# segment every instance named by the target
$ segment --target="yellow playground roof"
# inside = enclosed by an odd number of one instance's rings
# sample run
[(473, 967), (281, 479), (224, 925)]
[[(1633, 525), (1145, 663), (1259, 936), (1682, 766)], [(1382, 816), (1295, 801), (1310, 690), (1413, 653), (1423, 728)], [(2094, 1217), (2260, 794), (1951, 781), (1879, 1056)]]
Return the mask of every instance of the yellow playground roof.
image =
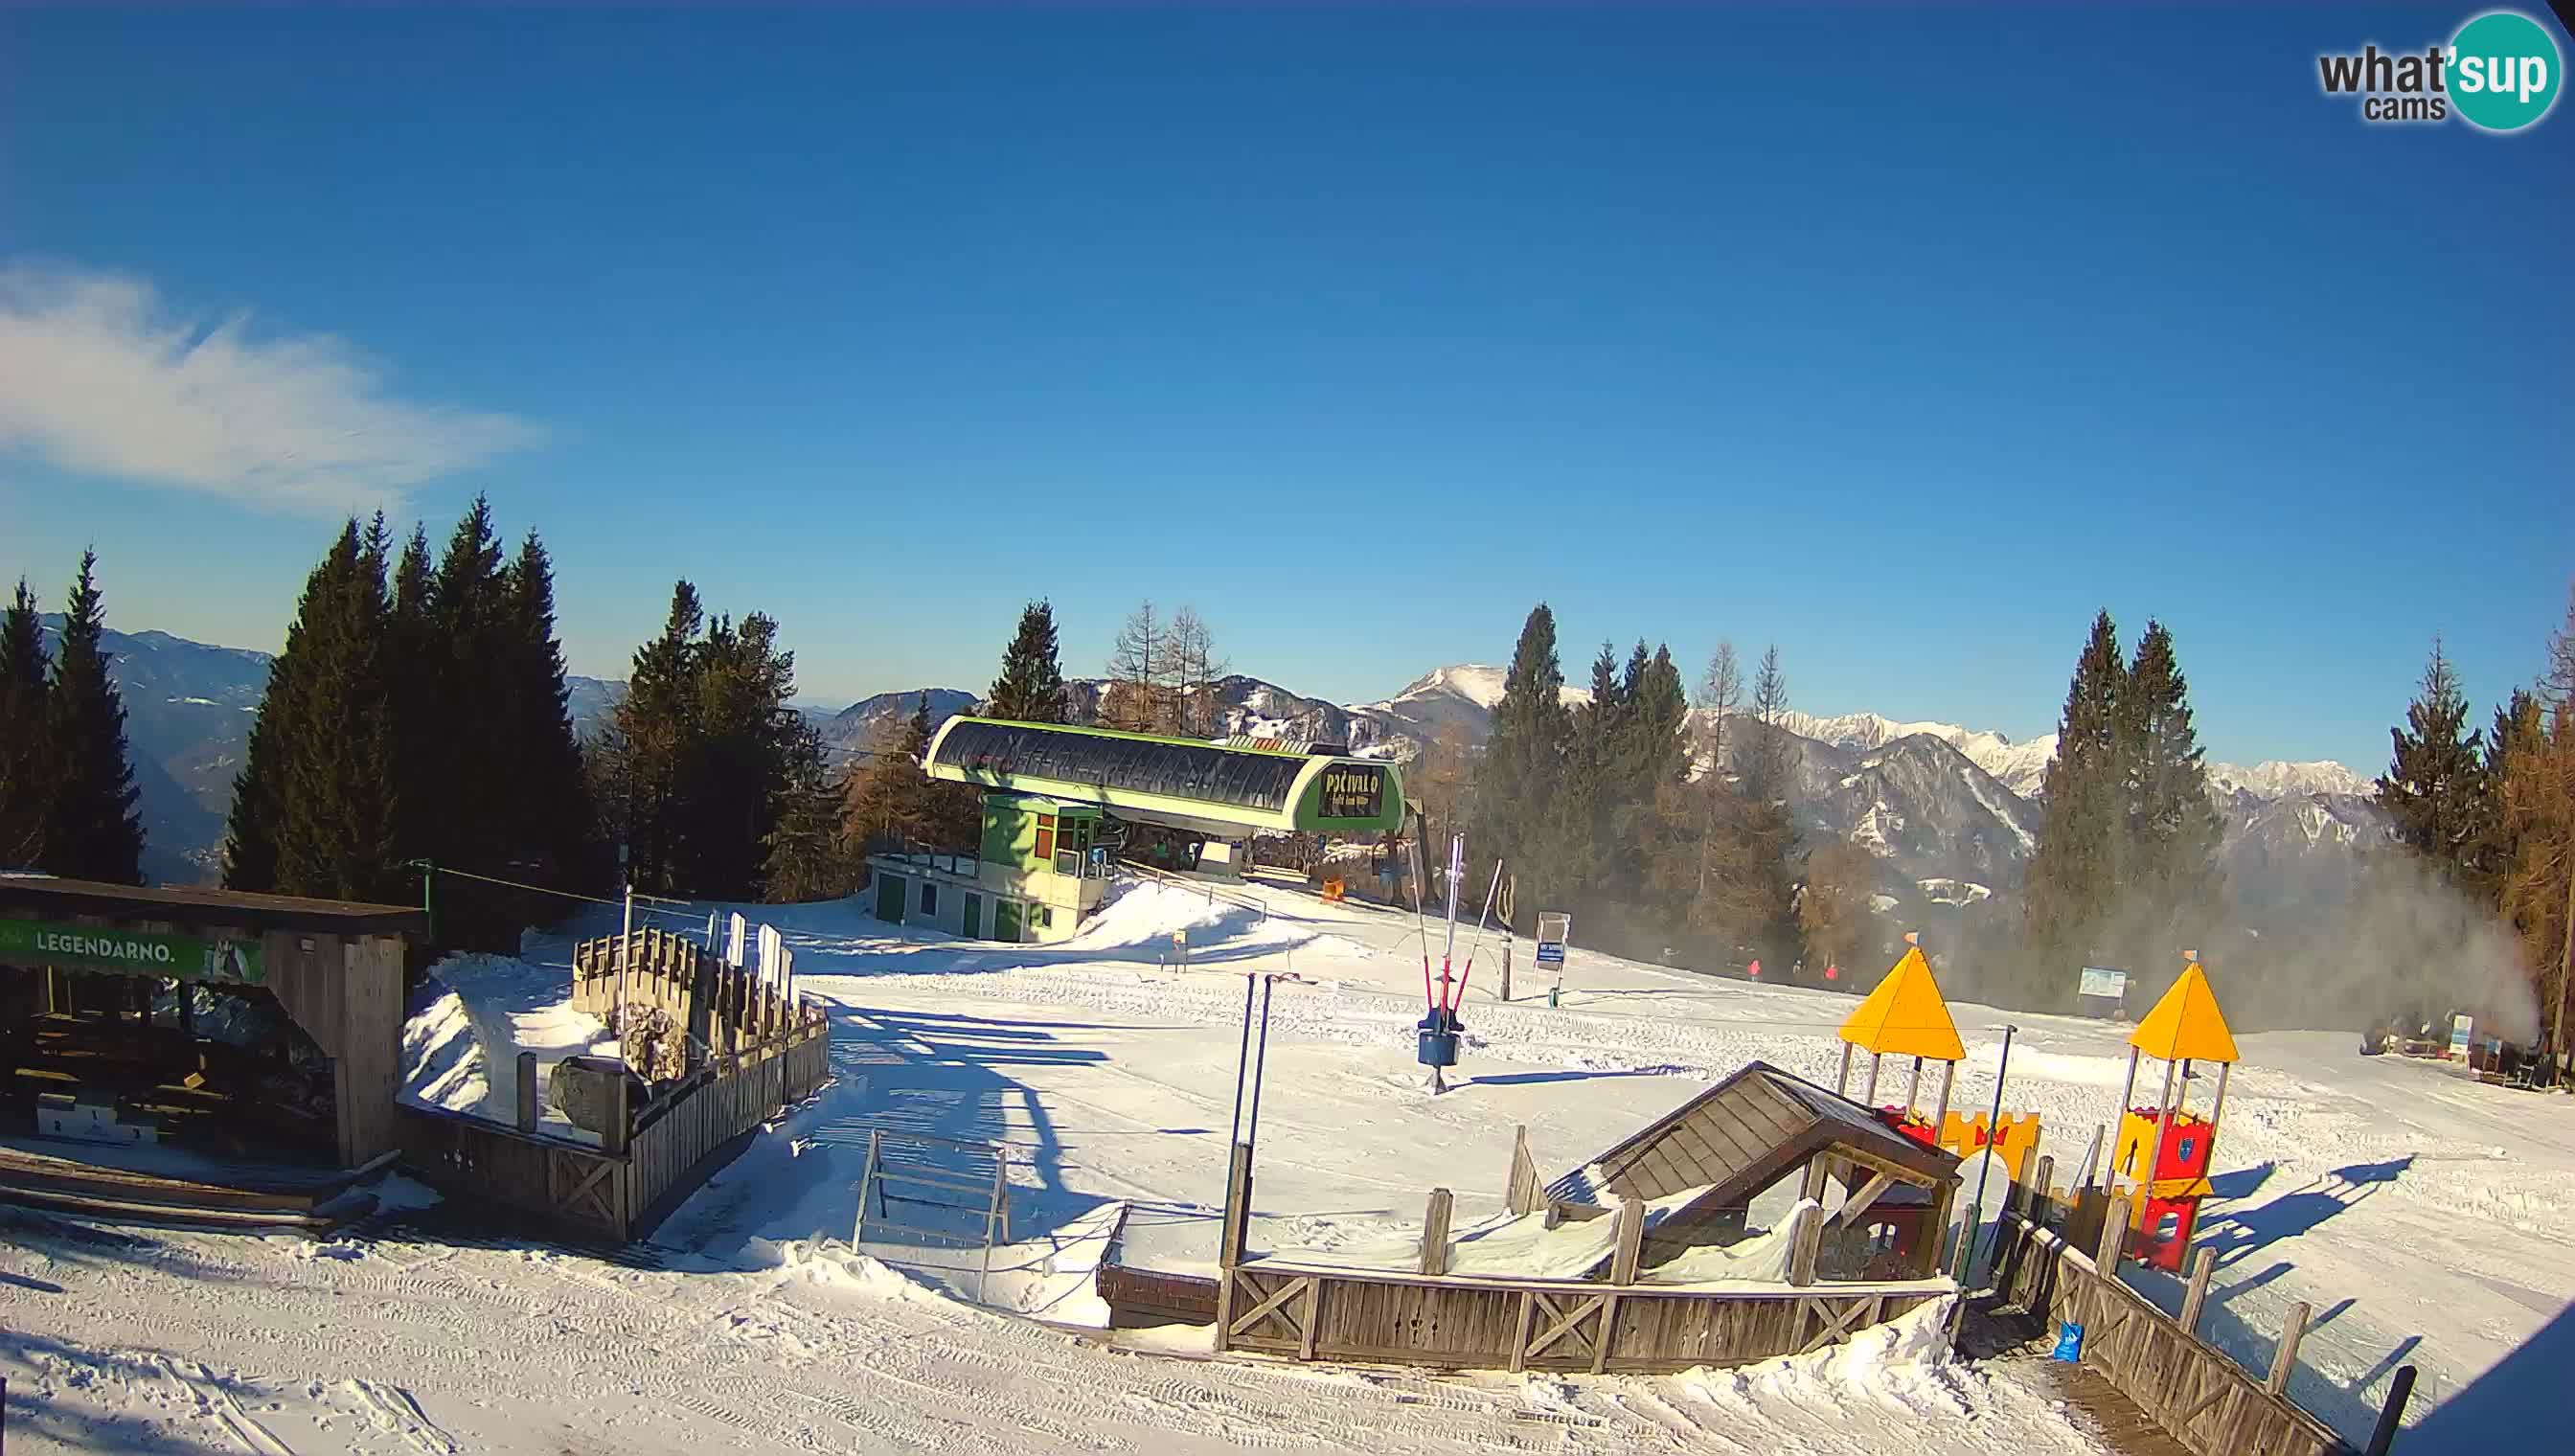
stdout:
[(2165, 1060), (2199, 1060), (2228, 1063), (2238, 1059), (2238, 1052), (2202, 967), (2194, 960), (2130, 1035), (2129, 1044), (2146, 1054)]
[(1944, 1061), (1961, 1060), (1965, 1051), (1921, 949), (1914, 945), (1843, 1022), (1839, 1038), (1873, 1054), (1909, 1055)]

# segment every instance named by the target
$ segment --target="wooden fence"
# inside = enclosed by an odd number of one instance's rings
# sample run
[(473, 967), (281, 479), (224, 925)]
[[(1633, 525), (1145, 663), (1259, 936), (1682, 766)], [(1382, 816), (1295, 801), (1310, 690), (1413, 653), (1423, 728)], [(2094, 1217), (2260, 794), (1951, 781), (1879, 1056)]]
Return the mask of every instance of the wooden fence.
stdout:
[(2195, 1333), (2207, 1291), (2210, 1251), (2202, 1249), (2180, 1319), (2167, 1314), (2115, 1276), (2126, 1220), (2121, 1200), (2113, 1200), (2095, 1223), (2100, 1250), (2089, 1258), (2046, 1225), (2048, 1212), (2059, 1206), (2021, 1196), (2003, 1214), (1993, 1282), (2004, 1300), (2049, 1322), (2083, 1326), (2080, 1362), (2093, 1368), (2191, 1450), (2207, 1456), (2346, 1456), (2352, 1449), (2331, 1427), (2293, 1402), (2285, 1393), (2303, 1321), (2294, 1316), (2267, 1379), (2256, 1378)]
[(778, 1039), (800, 1027), (821, 1022), (819, 1009), (792, 1001), (776, 984), (729, 964), (691, 941), (655, 927), (578, 942), (574, 948), (573, 1008), (608, 1018), (622, 1005), (641, 1004), (668, 1012), (708, 1056), (734, 1052), (748, 1045)]
[(1615, 1286), (1585, 1281), (1536, 1281), (1316, 1268), (1260, 1260), (1223, 1270), (1218, 1321), (1222, 1347), (1280, 1353), (1301, 1359), (1385, 1362), (1441, 1368), (1653, 1373), (1742, 1364), (1819, 1349), (1951, 1293), (1944, 1281), (1704, 1292), (1683, 1287)]
[(430, 1185), (453, 1196), (486, 1200), (525, 1214), (551, 1230), (582, 1238), (619, 1242), (642, 1236), (720, 1164), (732, 1143), (791, 1103), (809, 1096), (828, 1079), (828, 1028), (819, 1014), (786, 1031), (720, 1056), (625, 1115), (596, 1146), (535, 1132), (533, 1068), (521, 1074), (522, 1125), (510, 1126), (462, 1113), (403, 1105), (396, 1120), (403, 1163)]

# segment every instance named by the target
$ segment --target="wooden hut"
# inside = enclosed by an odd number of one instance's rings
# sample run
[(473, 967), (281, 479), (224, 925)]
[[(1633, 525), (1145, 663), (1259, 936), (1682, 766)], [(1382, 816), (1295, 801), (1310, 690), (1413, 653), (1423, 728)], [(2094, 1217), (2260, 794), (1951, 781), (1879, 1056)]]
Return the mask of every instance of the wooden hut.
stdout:
[(61, 1205), (86, 1196), (124, 1207), (184, 1203), (293, 1214), (393, 1154), (407, 937), (427, 931), (421, 909), (177, 886), (140, 887), (37, 876), (0, 876), (0, 1193)]

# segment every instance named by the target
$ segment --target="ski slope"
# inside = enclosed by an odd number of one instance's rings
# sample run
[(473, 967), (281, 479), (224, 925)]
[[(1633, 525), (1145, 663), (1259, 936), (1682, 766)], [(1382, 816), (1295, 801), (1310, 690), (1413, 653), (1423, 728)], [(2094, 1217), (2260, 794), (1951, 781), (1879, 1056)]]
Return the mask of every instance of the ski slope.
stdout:
[[(758, 909), (795, 947), (804, 988), (832, 1008), (836, 1081), (725, 1169), (622, 1262), (530, 1243), (444, 1240), (425, 1231), (336, 1243), (18, 1221), (0, 1243), (0, 1371), (10, 1382), (12, 1448), (415, 1451), (952, 1450), (1624, 1450), (2092, 1451), (2051, 1401), (2000, 1373), (1948, 1367), (1905, 1329), (1794, 1362), (1657, 1379), (1446, 1378), (1144, 1355), (967, 1304), (968, 1297), (1067, 1327), (1101, 1322), (1088, 1278), (1122, 1219), (1130, 1259), (1212, 1269), (1248, 977), (1275, 972), (1252, 1245), (1368, 1260), (1403, 1244), (1433, 1184), (1456, 1192), (1456, 1226), (1514, 1238), (1500, 1214), (1514, 1125), (1525, 1125), (1543, 1174), (1565, 1171), (1752, 1057), (1830, 1081), (1847, 996), (1708, 978), (1572, 950), (1558, 1009), (1522, 957), (1505, 1005), (1489, 940), (1465, 996), (1466, 1051), (1448, 1093), (1432, 1098), (1411, 1055), (1423, 973), (1412, 915), (1257, 885), (1242, 904), (1176, 886), (1136, 884), (1069, 944), (1008, 947), (886, 927), (855, 901)], [(2565, 1308), (2575, 1282), (2575, 1107), (2474, 1084), (2424, 1064), (2358, 1057), (2342, 1034), (2245, 1035), (2202, 1235), (2221, 1251), (2206, 1332), (2258, 1369), (2291, 1299), (2315, 1306), (2296, 1394), (2348, 1433), (2363, 1434), (2395, 1366), (2418, 1365), (2417, 1420)], [(918, 1248), (850, 1246), (869, 1131), (881, 1128), (1012, 1145), (1012, 1232), (991, 1273)], [(2110, 1115), (2124, 1061), (2120, 1028), (2071, 1018), (2019, 1017), (2005, 1107), (2040, 1111), (2062, 1166)], [(578, 925), (530, 939), (524, 963), (472, 966), (473, 1004), (438, 1027), (442, 1067), (498, 1056), (455, 1037), (582, 1044), (588, 1029), (552, 1011)], [(1990, 1102), (2001, 1015), (1956, 1006), (1969, 1050), (1954, 1105)], [(1167, 1334), (1133, 1342), (1185, 1354), (1200, 1340)], [(1190, 969), (1168, 968), (1175, 929), (1188, 936)], [(2140, 1286), (2177, 1304), (2171, 1282), (2140, 1272)]]

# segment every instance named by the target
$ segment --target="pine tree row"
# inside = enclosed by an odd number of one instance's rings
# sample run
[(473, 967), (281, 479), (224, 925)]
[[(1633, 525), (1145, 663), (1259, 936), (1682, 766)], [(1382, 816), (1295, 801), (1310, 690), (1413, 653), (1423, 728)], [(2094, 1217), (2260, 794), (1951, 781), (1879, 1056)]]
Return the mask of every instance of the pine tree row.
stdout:
[(2106, 611), (2097, 615), (2074, 672), (2058, 730), (2057, 750), (2043, 777), (2040, 829), (2027, 873), (2025, 934), (2016, 976), (1989, 969), (1983, 987), (2031, 1005), (2070, 1004), (2073, 982), (2084, 964), (2129, 969), (2149, 987), (2178, 973), (2182, 955), (2227, 917), (2224, 879), (2218, 857), (2224, 827), (2207, 784), (2204, 757), (2171, 635), (2150, 621), (2131, 656), (2123, 659), (2115, 625)]
[[(420, 863), (550, 889), (599, 889), (604, 875), (580, 746), (574, 734), (554, 607), (551, 560), (534, 532), (505, 563), (487, 502), (477, 498), (434, 564), (425, 532), (417, 528), (396, 557), (382, 515), (363, 527), (352, 518), (309, 576), (250, 733), (231, 811), (224, 878), (229, 888), (398, 903), (421, 896)], [(514, 948), (518, 926), (560, 915), (560, 904), (472, 879), (437, 909), (439, 942)]]
[(22, 579), (0, 626), (0, 868), (37, 868), (63, 877), (140, 885), (144, 840), (125, 730), (125, 711), (104, 644), (103, 600), (95, 582), (95, 553), (85, 553), (68, 597), (57, 651), (48, 656), (36, 601)]

